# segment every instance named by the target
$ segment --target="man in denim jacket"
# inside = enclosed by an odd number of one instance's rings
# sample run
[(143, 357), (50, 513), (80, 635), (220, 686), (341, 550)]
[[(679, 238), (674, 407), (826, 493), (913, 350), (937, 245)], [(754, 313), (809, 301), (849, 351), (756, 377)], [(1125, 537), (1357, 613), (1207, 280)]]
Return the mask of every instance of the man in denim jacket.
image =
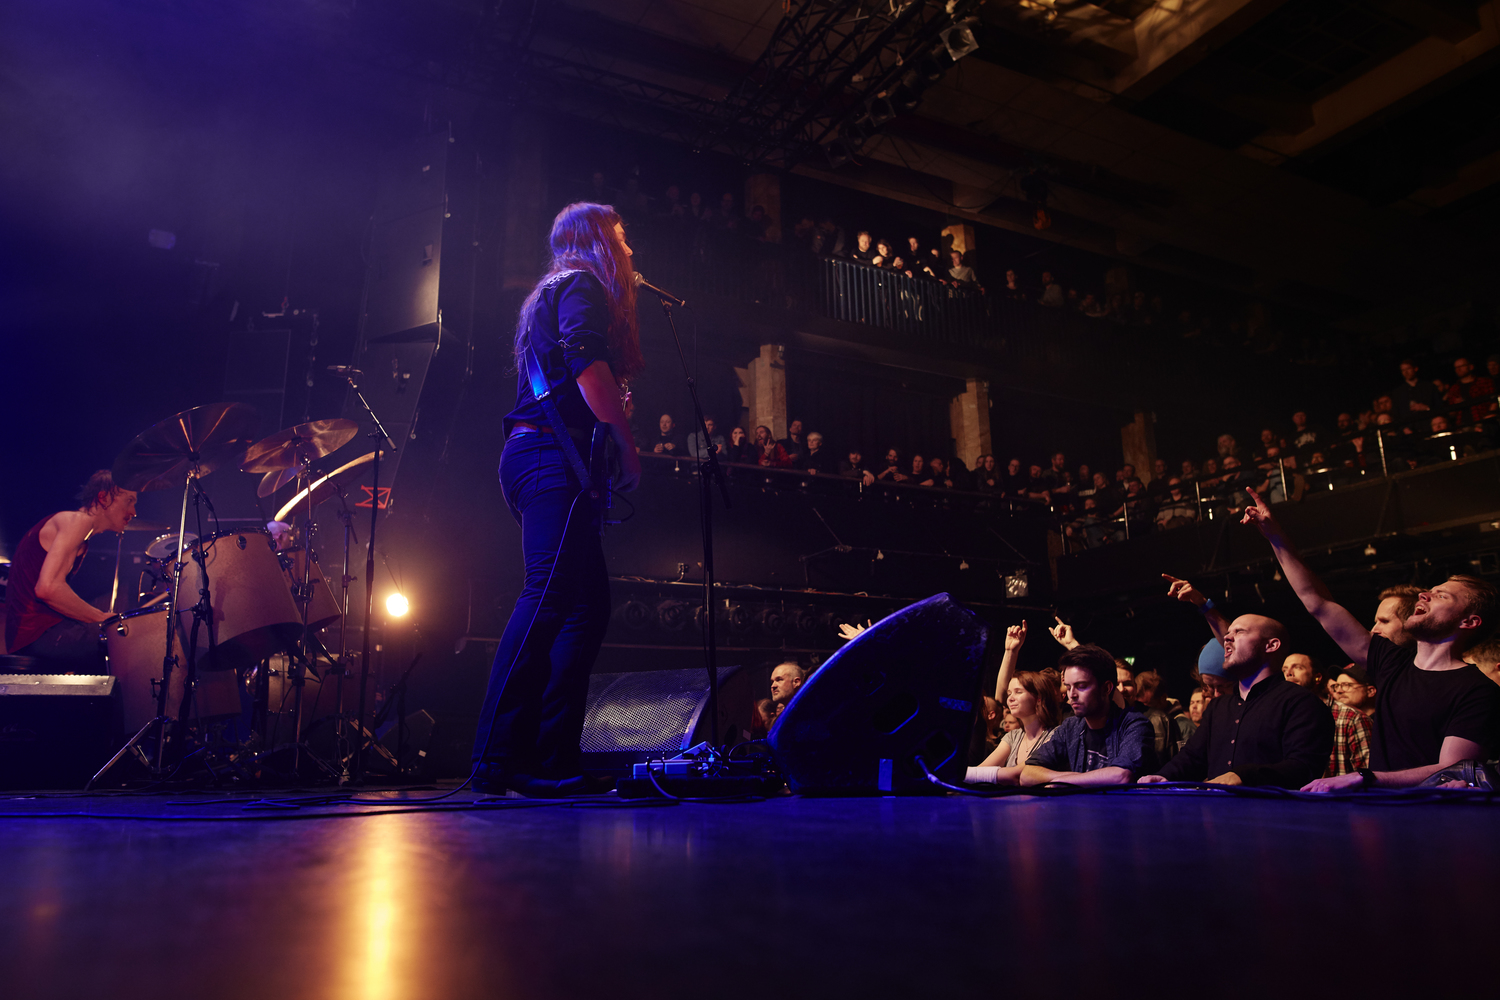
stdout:
[(1066, 652), (1059, 660), (1065, 696), (1074, 714), (1062, 722), (1050, 740), (1035, 750), (1020, 774), (1020, 784), (1027, 786), (1059, 782), (1082, 786), (1129, 784), (1156, 767), (1152, 725), (1142, 713), (1123, 710), (1115, 704), (1116, 664), (1112, 654), (1095, 645), (1079, 645)]

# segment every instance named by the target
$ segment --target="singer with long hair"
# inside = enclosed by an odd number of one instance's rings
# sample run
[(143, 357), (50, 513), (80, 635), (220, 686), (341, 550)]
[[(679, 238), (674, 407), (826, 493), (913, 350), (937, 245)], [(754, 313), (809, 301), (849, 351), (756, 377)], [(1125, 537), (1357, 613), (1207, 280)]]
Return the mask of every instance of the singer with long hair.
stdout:
[[(606, 423), (621, 458), (615, 489), (632, 490), (640, 478), (640, 463), (624, 409), (625, 385), (643, 368), (636, 314), (636, 289), (631, 254), (619, 215), (609, 206), (577, 202), (559, 212), (551, 231), (552, 264), (520, 308), (514, 343), (518, 376), (515, 408), (503, 419), (507, 437), (498, 469), (505, 501), (521, 527), (525, 581), (494, 658), (473, 752), (476, 788), (490, 793), (510, 789), (532, 796), (557, 796), (606, 791), (611, 783), (581, 775), (580, 746), (589, 674), (605, 634), (611, 608), (606, 563), (590, 500), (565, 451), (564, 434), (572, 438), (586, 460), (594, 423)], [(554, 426), (526, 378), (528, 350), (533, 354), (551, 389), (562, 426)]]

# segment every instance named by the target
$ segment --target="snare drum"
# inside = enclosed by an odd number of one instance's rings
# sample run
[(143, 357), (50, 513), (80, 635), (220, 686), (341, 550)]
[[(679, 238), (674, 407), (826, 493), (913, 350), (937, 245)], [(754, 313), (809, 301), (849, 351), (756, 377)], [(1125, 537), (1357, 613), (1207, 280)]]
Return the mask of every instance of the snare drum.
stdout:
[[(124, 726), (128, 732), (134, 732), (156, 717), (158, 692), (167, 641), (165, 607), (155, 607), (130, 612), (103, 627), (110, 675), (116, 676), (121, 695)], [(204, 670), (200, 668), (195, 693), (195, 705), (189, 717), (236, 715), (241, 711), (237, 676), (233, 670)], [(173, 646), (179, 662), (172, 672), (166, 714), (176, 717), (180, 709), (187, 670), (180, 627), (173, 631)]]
[(218, 651), (211, 657), (208, 629), (200, 625), (197, 641), (199, 670), (243, 668), (295, 642), (301, 630), (301, 615), (288, 587), (269, 532), (259, 529), (210, 535), (193, 543), (194, 557), (185, 559), (177, 601), (184, 633), (192, 626), (192, 609), (200, 591), (201, 572), (195, 555), (200, 549), (205, 555)]

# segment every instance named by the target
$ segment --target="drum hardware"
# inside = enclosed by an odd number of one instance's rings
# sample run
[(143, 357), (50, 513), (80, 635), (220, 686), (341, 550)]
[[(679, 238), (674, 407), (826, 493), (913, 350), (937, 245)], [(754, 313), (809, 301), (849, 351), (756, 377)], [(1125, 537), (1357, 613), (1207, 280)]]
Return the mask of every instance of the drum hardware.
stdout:
[[(138, 744), (155, 728), (156, 744), (154, 759), (147, 762), (154, 777), (163, 775), (170, 717), (166, 713), (172, 674), (177, 662), (173, 640), (177, 625), (177, 598), (184, 564), (182, 558), (188, 500), (201, 479), (222, 466), (239, 464), (250, 445), (258, 414), (254, 408), (242, 403), (217, 403), (184, 411), (157, 423), (136, 437), (116, 459), (112, 469), (115, 481), (123, 488), (140, 493), (174, 486), (179, 476), (183, 479), (183, 494), (179, 517), (177, 550), (173, 559), (173, 583), (166, 603), (161, 682), (157, 692), (156, 716), (144, 724), (90, 780), (85, 789), (90, 788), (133, 748), (142, 757)], [(190, 650), (179, 715), (179, 730), (183, 734), (196, 680), (196, 655)], [(194, 550), (200, 565), (200, 603), (205, 620), (210, 622), (209, 638), (211, 650), (215, 644), (206, 568), (199, 546)], [(195, 607), (195, 637), (200, 611)]]

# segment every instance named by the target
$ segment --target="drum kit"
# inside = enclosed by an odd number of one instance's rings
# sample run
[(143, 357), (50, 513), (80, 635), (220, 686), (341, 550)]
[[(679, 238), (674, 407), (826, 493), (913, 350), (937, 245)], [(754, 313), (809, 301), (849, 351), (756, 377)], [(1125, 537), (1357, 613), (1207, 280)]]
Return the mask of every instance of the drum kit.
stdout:
[[(359, 716), (344, 715), (343, 684), (350, 658), (343, 627), (349, 603), (351, 518), (348, 490), (379, 461), (374, 451), (317, 478), (311, 464), (353, 440), (359, 425), (346, 418), (306, 422), (254, 442), (256, 410), (241, 403), (218, 403), (178, 413), (138, 435), (114, 461), (115, 483), (136, 492), (182, 486), (179, 523), (145, 547), (148, 566), (140, 585), (141, 606), (101, 625), (109, 672), (119, 678), (125, 725), (136, 732), (90, 782), (90, 787), (129, 753), (145, 763), (155, 778), (166, 774), (169, 741), (176, 741), (172, 757), (180, 762), (191, 750), (204, 750), (206, 763), (219, 757), (204, 739), (212, 726), (220, 749), (225, 742), (250, 750), (251, 732), (238, 726), (244, 699), (261, 699), (261, 754), (228, 754), (229, 767), (246, 775), (242, 761), (290, 749), (294, 773), (304, 753), (331, 777), (348, 780), (351, 757), (358, 773), (366, 743), (383, 752)], [(301, 487), (266, 528), (222, 530), (201, 481), (223, 467), (263, 475), (257, 493), (265, 498), (295, 484)], [(309, 673), (321, 691), (336, 687), (334, 761), (321, 759), (304, 744), (303, 699)], [(321, 571), (313, 544), (315, 508), (330, 499), (339, 499), (344, 527), (344, 563), (337, 594)], [(278, 721), (289, 706), (293, 720), (290, 743), (278, 747), (264, 730), (275, 688)], [(333, 656), (316, 634), (338, 623), (338, 656)], [(188, 502), (195, 506), (196, 531), (188, 531)], [(214, 531), (204, 527), (204, 511), (214, 520)]]

